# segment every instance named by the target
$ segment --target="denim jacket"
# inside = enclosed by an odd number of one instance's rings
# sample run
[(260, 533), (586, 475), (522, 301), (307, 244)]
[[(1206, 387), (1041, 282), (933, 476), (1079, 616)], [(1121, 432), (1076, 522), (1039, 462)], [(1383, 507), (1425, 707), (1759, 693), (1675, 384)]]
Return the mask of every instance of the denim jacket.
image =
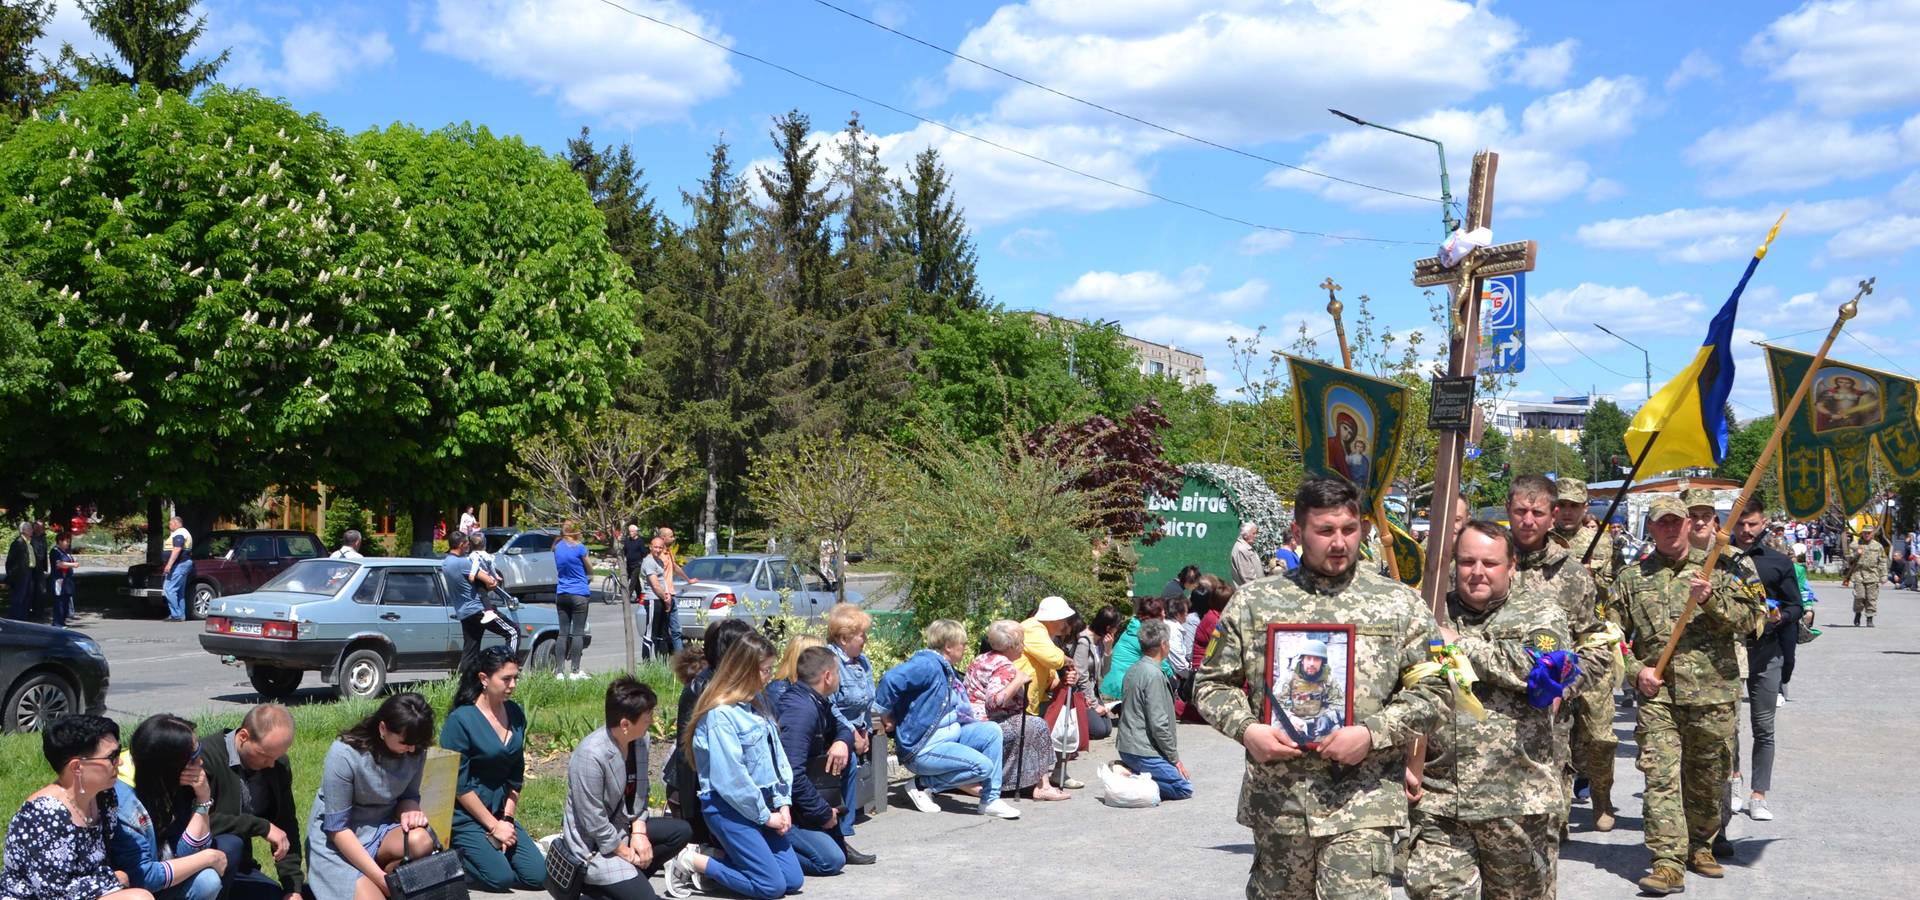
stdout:
[(957, 706), (966, 706), (965, 698), (954, 688), (956, 677), (952, 666), (945, 656), (935, 651), (923, 649), (888, 671), (881, 679), (873, 703), (896, 724), (894, 732), (897, 748), (903, 759), (911, 758)]
[(777, 808), (791, 806), (793, 776), (785, 753), (780, 747), (776, 724), (747, 704), (733, 704), (709, 710), (697, 727), (692, 741), (701, 797), (725, 802), (750, 821), (763, 825)]
[(837, 644), (829, 644), (839, 662), (839, 689), (830, 697), (833, 716), (841, 726), (855, 732), (871, 731), (871, 711), (874, 701), (875, 689), (871, 663), (864, 654), (850, 659)]
[(184, 822), (176, 823), (182, 833), (176, 844), (163, 844), (160, 831), (129, 783), (115, 780), (116, 823), (108, 843), (108, 856), (111, 867), (129, 874), (130, 887), (142, 888), (156, 893), (171, 886), (173, 879), (172, 859), (205, 849), (211, 845), (211, 833), (196, 841), (185, 833)]

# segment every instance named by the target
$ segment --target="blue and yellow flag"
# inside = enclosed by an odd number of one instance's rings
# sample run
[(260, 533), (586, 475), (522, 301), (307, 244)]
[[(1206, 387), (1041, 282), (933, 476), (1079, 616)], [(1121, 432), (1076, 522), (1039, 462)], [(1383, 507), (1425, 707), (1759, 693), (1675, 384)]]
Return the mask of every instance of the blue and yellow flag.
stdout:
[(1724, 413), (1735, 375), (1731, 343), (1740, 297), (1784, 221), (1784, 212), (1754, 255), (1728, 299), (1711, 322), (1707, 336), (1689, 364), (1644, 404), (1634, 417), (1624, 438), (1628, 451), (1636, 460), (1647, 454), (1640, 465), (1641, 472), (1654, 473), (1693, 467), (1715, 467), (1726, 459), (1730, 429)]

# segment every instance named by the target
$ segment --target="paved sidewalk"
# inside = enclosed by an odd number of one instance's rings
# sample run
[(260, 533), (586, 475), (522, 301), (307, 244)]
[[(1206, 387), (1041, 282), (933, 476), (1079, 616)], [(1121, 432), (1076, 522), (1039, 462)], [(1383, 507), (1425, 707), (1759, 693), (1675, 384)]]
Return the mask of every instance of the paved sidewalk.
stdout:
[[(1721, 881), (1688, 876), (1687, 898), (1911, 897), (1920, 872), (1908, 835), (1920, 798), (1908, 761), (1920, 743), (1920, 718), (1911, 699), (1920, 695), (1920, 593), (1884, 591), (1878, 629), (1850, 628), (1850, 594), (1834, 585), (1819, 588), (1823, 638), (1802, 647), (1789, 705), (1780, 711), (1773, 805), (1777, 820), (1764, 824), (1737, 817), (1729, 830), (1740, 852)], [(1196, 798), (1147, 810), (1110, 809), (1099, 803), (1092, 773), (1096, 762), (1114, 758), (1111, 741), (1099, 743), (1072, 771), (1091, 786), (1062, 803), (1019, 802), (1025, 817), (1008, 823), (953, 811), (929, 816), (900, 805), (861, 827), (853, 845), (881, 857), (877, 866), (849, 868), (842, 876), (807, 880), (804, 896), (823, 900), (979, 896), (1084, 900), (1091, 897), (1240, 897), (1251, 859), (1250, 833), (1234, 823), (1234, 811), (1243, 765), (1239, 748), (1208, 728), (1182, 725), (1179, 739), (1198, 791)], [(1639, 829), (1641, 777), (1633, 765), (1632, 717), (1624, 712), (1615, 724), (1623, 740), (1617, 771), (1620, 827), (1608, 835), (1590, 833), (1586, 806), (1575, 809), (1573, 839), (1563, 847), (1559, 884), (1562, 898), (1631, 897), (1648, 861)]]

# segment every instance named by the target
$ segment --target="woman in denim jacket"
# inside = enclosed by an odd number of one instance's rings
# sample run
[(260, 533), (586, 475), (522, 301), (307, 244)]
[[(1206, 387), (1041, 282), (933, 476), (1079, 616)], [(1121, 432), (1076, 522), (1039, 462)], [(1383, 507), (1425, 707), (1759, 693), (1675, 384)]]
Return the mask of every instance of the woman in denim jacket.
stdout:
[[(232, 860), (224, 850), (214, 847), (210, 824), (211, 794), (199, 753), (193, 724), (164, 713), (144, 720), (129, 739), (133, 772), (115, 783), (116, 825), (108, 844), (108, 856), (114, 868), (128, 873), (130, 886), (149, 889), (158, 900), (213, 900), (222, 893), (222, 877)], [(236, 840), (228, 850), (239, 848)]]
[(842, 837), (854, 835), (854, 821), (859, 811), (858, 790), (858, 773), (862, 765), (870, 764), (871, 713), (875, 691), (872, 664), (863, 653), (872, 622), (870, 615), (855, 604), (839, 603), (829, 611), (826, 622), (828, 642), (839, 661), (839, 687), (830, 699), (834, 719), (854, 735), (854, 744), (845, 762), (844, 777), (844, 807), (847, 811), (837, 826)]
[(907, 795), (918, 810), (930, 813), (940, 811), (931, 794), (955, 789), (979, 797), (978, 813), (995, 818), (1019, 819), (1020, 811), (1001, 799), (1002, 731), (993, 723), (976, 721), (954, 668), (968, 656), (965, 628), (958, 621), (942, 619), (932, 623), (922, 632), (926, 647), (888, 671), (881, 680), (873, 702), (882, 712), (882, 724), (894, 733), (898, 755), (903, 765), (917, 776)]
[(704, 893), (714, 885), (753, 900), (775, 900), (800, 889), (804, 878), (798, 859), (786, 836), (791, 828), (792, 770), (779, 744), (778, 727), (763, 706), (763, 693), (776, 665), (774, 646), (756, 632), (743, 635), (727, 652), (694, 709), (691, 732), (684, 738), (699, 777), (699, 799), (707, 827), (724, 851), (724, 859), (707, 856), (689, 846), (667, 865), (666, 878), (670, 889), (686, 879)]

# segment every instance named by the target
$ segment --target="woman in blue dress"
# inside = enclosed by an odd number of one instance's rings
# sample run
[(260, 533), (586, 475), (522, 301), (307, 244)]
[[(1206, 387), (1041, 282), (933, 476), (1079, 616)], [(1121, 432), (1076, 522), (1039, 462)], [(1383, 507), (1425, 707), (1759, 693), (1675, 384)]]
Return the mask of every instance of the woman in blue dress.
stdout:
[(459, 853), (470, 882), (485, 891), (541, 890), (545, 876), (545, 858), (515, 816), (525, 775), (524, 745), (528, 719), (522, 707), (510, 699), (516, 688), (521, 668), (507, 648), (496, 644), (481, 651), (470, 671), (463, 673), (440, 737), (440, 746), (461, 756), (450, 843)]
[(340, 734), (327, 753), (308, 828), (309, 884), (316, 900), (385, 900), (385, 878), (404, 858), (417, 858), (432, 852), (434, 840), (420, 805), (420, 788), (426, 750), (434, 739), (433, 709), (420, 694), (407, 692), (390, 696), (374, 713)]

